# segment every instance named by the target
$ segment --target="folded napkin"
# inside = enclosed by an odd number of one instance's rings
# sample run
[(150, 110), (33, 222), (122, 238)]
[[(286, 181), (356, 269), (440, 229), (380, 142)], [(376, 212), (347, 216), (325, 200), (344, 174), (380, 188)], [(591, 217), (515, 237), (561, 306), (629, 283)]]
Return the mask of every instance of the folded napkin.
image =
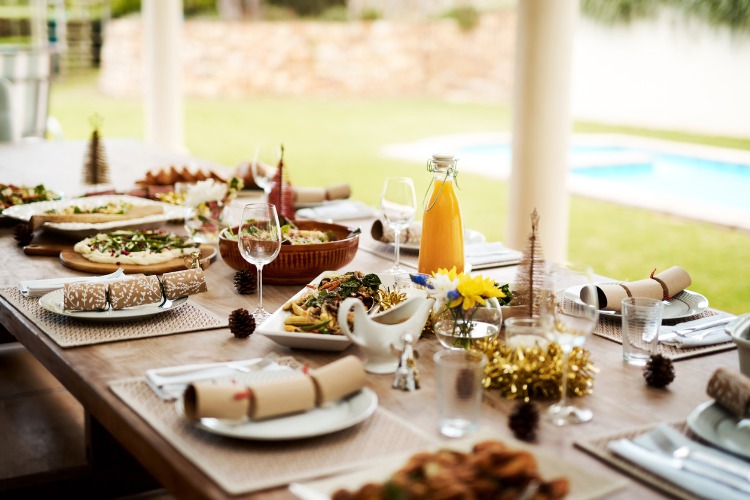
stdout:
[(729, 314), (706, 317), (669, 326), (660, 326), (659, 331), (659, 342), (681, 348), (705, 346), (731, 342), (732, 338), (725, 330), (725, 324), (698, 330), (688, 333), (687, 336), (678, 336), (673, 332), (690, 327), (698, 327), (702, 324), (711, 323)]
[(320, 220), (324, 221), (329, 220), (341, 220), (371, 217), (376, 214), (375, 209), (361, 202), (345, 200), (347, 201), (336, 201), (324, 204), (320, 206), (297, 210), (295, 216), (297, 219)]
[(53, 278), (54, 279), (27, 280), (19, 282), (19, 291), (26, 297), (40, 297), (52, 291), (63, 288), (66, 283), (87, 283), (105, 281), (118, 279), (122, 277), (124, 273), (123, 268), (118, 268), (118, 270), (110, 274), (101, 276), (89, 277)]
[[(601, 310), (621, 311), (621, 299), (628, 297), (643, 297), (659, 299), (667, 299), (676, 295), (681, 292), (691, 284), (691, 279), (688, 273), (679, 266), (675, 266), (645, 279), (632, 282), (627, 282), (597, 285), (598, 301)], [(587, 290), (583, 288), (582, 293)], [(581, 297), (584, 301), (586, 297)]]
[[(689, 445), (692, 450), (699, 450), (704, 453), (709, 454), (728, 462), (733, 462), (741, 466), (748, 466), (744, 461), (710, 447), (704, 446), (691, 440), (678, 431), (665, 424), (661, 424), (653, 430), (638, 437), (631, 441), (624, 439), (611, 442), (608, 446), (612, 452), (650, 472), (694, 494), (704, 498), (719, 498), (727, 500), (733, 500), (748, 499), (748, 494), (691, 471), (674, 467), (675, 459), (670, 455), (660, 449), (654, 439), (654, 434), (660, 432), (679, 445)], [(710, 468), (712, 473), (731, 481), (738, 481), (737, 477), (719, 470)], [(746, 482), (750, 488), (750, 483)]]
[(518, 263), (522, 257), (522, 252), (510, 249), (506, 247), (500, 242), (486, 242), (482, 243), (476, 243), (465, 245), (465, 258), (467, 263), (471, 266), (472, 270), (485, 269), (483, 268), (498, 267)]
[[(750, 415), (750, 378), (738, 372), (735, 372), (723, 367), (719, 367), (714, 373), (709, 381), (707, 388), (707, 394), (711, 397), (715, 399), (716, 403), (729, 411), (740, 419)], [(743, 423), (743, 428), (747, 425)]]
[(316, 406), (332, 402), (361, 390), (366, 384), (366, 376), (362, 362), (356, 356), (347, 356), (318, 369), (307, 372), (298, 372), (297, 376), (270, 381), (261, 381), (244, 384), (218, 384), (207, 382), (198, 382), (190, 384), (184, 394), (185, 414), (192, 420), (203, 418), (225, 418), (232, 419), (249, 418), (253, 420), (260, 420), (308, 411)]

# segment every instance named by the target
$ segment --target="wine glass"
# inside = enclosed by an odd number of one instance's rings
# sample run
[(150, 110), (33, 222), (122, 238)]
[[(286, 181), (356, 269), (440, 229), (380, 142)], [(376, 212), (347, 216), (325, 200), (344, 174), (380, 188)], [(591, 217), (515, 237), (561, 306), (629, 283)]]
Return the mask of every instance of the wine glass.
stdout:
[(251, 164), (251, 170), (254, 182), (259, 187), (264, 191), (266, 201), (268, 201), (270, 193), (275, 183), (274, 178), (277, 170), (259, 160), (260, 147), (256, 147), (255, 154)]
[(264, 203), (245, 204), (238, 232), (238, 245), (240, 253), (245, 260), (255, 266), (257, 270), (258, 298), (258, 305), (252, 314), (258, 324), (271, 315), (263, 308), (262, 299), (262, 270), (264, 265), (269, 263), (275, 259), (281, 249), (281, 230), (275, 205)]
[(406, 229), (413, 220), (416, 213), (416, 197), (413, 182), (411, 178), (403, 177), (387, 177), (385, 182), (381, 197), (381, 211), (386, 223), (394, 232), (395, 264), (386, 272), (397, 274), (404, 272), (400, 264), (400, 234), (402, 230)]
[[(562, 351), (562, 366), (561, 397), (559, 401), (548, 408), (545, 418), (555, 425), (561, 426), (569, 424), (588, 422), (593, 418), (593, 412), (568, 403), (567, 397), (568, 365), (569, 356), (573, 348), (582, 346), (595, 327), (598, 319), (598, 303), (596, 291), (590, 271), (586, 272), (557, 265), (547, 268), (540, 310), (540, 318), (547, 338), (557, 343)], [(566, 293), (564, 291), (572, 286), (584, 284), (579, 297)]]

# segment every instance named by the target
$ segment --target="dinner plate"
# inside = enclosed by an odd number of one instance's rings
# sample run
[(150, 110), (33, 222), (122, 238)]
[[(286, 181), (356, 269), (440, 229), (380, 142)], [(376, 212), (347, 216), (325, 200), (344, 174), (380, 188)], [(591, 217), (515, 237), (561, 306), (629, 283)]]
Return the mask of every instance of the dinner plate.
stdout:
[[(469, 229), (464, 229), (464, 245), (471, 244), (482, 243), (486, 241), (486, 237), (480, 232), (475, 230)], [(399, 246), (400, 250), (404, 250), (414, 252), (418, 252), (420, 248), (420, 242), (415, 242), (413, 243), (401, 243)], [(388, 245), (393, 247), (395, 243), (389, 242)]]
[(704, 440), (720, 448), (746, 458), (750, 458), (750, 427), (738, 427), (738, 419), (712, 400), (701, 404), (690, 413), (687, 419), (688, 425), (693, 432)]
[(118, 229), (155, 229), (160, 227), (170, 220), (184, 220), (185, 207), (126, 195), (101, 195), (88, 197), (51, 201), (38, 202), (25, 205), (17, 205), (4, 210), (3, 215), (19, 220), (28, 222), (33, 215), (43, 215), (48, 211), (54, 209), (58, 210), (70, 206), (99, 206), (114, 202), (123, 202), (138, 206), (147, 205), (154, 205), (163, 207), (162, 213), (137, 218), (98, 223), (68, 222), (53, 223), (47, 222), (42, 227), (46, 230), (64, 234), (68, 236), (82, 238), (100, 232), (106, 232)]
[[(615, 493), (627, 487), (629, 481), (623, 476), (615, 476), (586, 468), (583, 464), (578, 464), (519, 441), (509, 442), (508, 437), (496, 431), (482, 429), (469, 438), (445, 441), (422, 450), (431, 454), (442, 448), (467, 453), (477, 444), (488, 440), (499, 441), (507, 444), (509, 448), (528, 451), (534, 456), (540, 476), (547, 480), (557, 477), (566, 477), (569, 482), (569, 490), (566, 497), (572, 500), (588, 500), (613, 497)], [(353, 491), (369, 483), (382, 483), (388, 480), (395, 471), (403, 467), (415, 453), (401, 451), (384, 458), (376, 459), (354, 470), (335, 475), (290, 484), (289, 491), (298, 498), (304, 500), (330, 500), (336, 492), (343, 489)]]
[[(211, 433), (234, 438), (269, 441), (274, 440), (287, 440), (314, 437), (339, 431), (355, 425), (365, 420), (376, 410), (378, 403), (377, 395), (368, 388), (363, 388), (357, 393), (306, 412), (259, 421), (244, 421), (209, 418), (203, 418), (194, 423), (196, 427)], [(176, 404), (177, 412), (186, 419), (183, 398), (178, 398)]]
[(65, 310), (63, 306), (64, 302), (64, 289), (59, 289), (48, 293), (39, 298), (39, 303), (41, 307), (51, 312), (61, 315), (78, 319), (102, 321), (123, 321), (140, 319), (170, 311), (180, 307), (187, 301), (188, 297), (184, 297), (175, 299), (170, 307), (166, 308), (159, 307), (159, 303), (149, 304), (128, 308), (115, 310), (110, 308), (104, 311), (73, 311)]
[[(709, 306), (707, 298), (698, 293), (687, 290), (683, 291), (675, 295), (671, 300), (663, 301), (664, 305), (662, 320), (670, 320), (687, 318), (704, 312)], [(579, 285), (567, 288), (564, 292), (567, 297), (577, 302), (581, 302), (580, 295), (580, 291), (584, 285)], [(617, 311), (604, 310), (600, 310), (600, 317), (612, 317), (621, 318), (621, 312)]]
[[(256, 328), (257, 332), (269, 338), (280, 345), (292, 348), (328, 351), (342, 351), (351, 345), (352, 341), (344, 335), (332, 335), (316, 333), (296, 332), (289, 332), (284, 329), (284, 320), (292, 314), (280, 307), (267, 319)], [(378, 274), (381, 280), (381, 287), (393, 287), (395, 282), (394, 276), (385, 274)], [(309, 284), (317, 284), (323, 277), (333, 274), (342, 274), (336, 271), (325, 271), (312, 280)], [(310, 290), (306, 285), (289, 300), (296, 300)]]

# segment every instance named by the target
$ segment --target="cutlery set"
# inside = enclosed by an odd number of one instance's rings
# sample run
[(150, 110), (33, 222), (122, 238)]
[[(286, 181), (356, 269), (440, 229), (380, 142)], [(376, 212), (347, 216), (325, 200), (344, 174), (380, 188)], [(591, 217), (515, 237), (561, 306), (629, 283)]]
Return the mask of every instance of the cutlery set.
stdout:
[(180, 396), (189, 383), (196, 381), (205, 380), (228, 376), (233, 372), (248, 373), (257, 372), (269, 367), (274, 363), (274, 358), (267, 357), (248, 360), (218, 363), (197, 364), (150, 370), (146, 371), (146, 380), (149, 386), (161, 399), (168, 400), (175, 399)]
[(699, 494), (714, 496), (720, 493), (714, 488), (725, 487), (730, 494), (719, 496), (725, 498), (735, 495), (740, 498), (750, 493), (750, 464), (728, 453), (702, 445), (690, 439), (675, 429), (665, 424), (661, 424), (649, 432), (632, 440), (620, 440), (610, 444), (610, 449), (617, 454), (680, 486)]
[(690, 326), (668, 332), (659, 335), (659, 341), (668, 342), (678, 338), (700, 340), (711, 334), (723, 331), (717, 327), (728, 324), (737, 317), (730, 314), (730, 316), (722, 316), (721, 318), (707, 321), (700, 321)]

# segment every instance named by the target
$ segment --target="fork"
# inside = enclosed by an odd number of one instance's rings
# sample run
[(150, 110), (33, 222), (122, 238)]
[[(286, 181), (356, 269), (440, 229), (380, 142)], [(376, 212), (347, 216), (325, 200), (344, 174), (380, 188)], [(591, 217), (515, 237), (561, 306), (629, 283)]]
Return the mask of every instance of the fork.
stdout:
[(683, 460), (689, 459), (739, 477), (747, 482), (747, 487), (750, 488), (750, 466), (743, 466), (726, 461), (718, 457), (697, 449), (693, 449), (687, 444), (681, 445), (673, 441), (665, 432), (660, 429), (656, 429), (651, 435), (654, 443), (661, 450), (673, 456), (674, 458)]

